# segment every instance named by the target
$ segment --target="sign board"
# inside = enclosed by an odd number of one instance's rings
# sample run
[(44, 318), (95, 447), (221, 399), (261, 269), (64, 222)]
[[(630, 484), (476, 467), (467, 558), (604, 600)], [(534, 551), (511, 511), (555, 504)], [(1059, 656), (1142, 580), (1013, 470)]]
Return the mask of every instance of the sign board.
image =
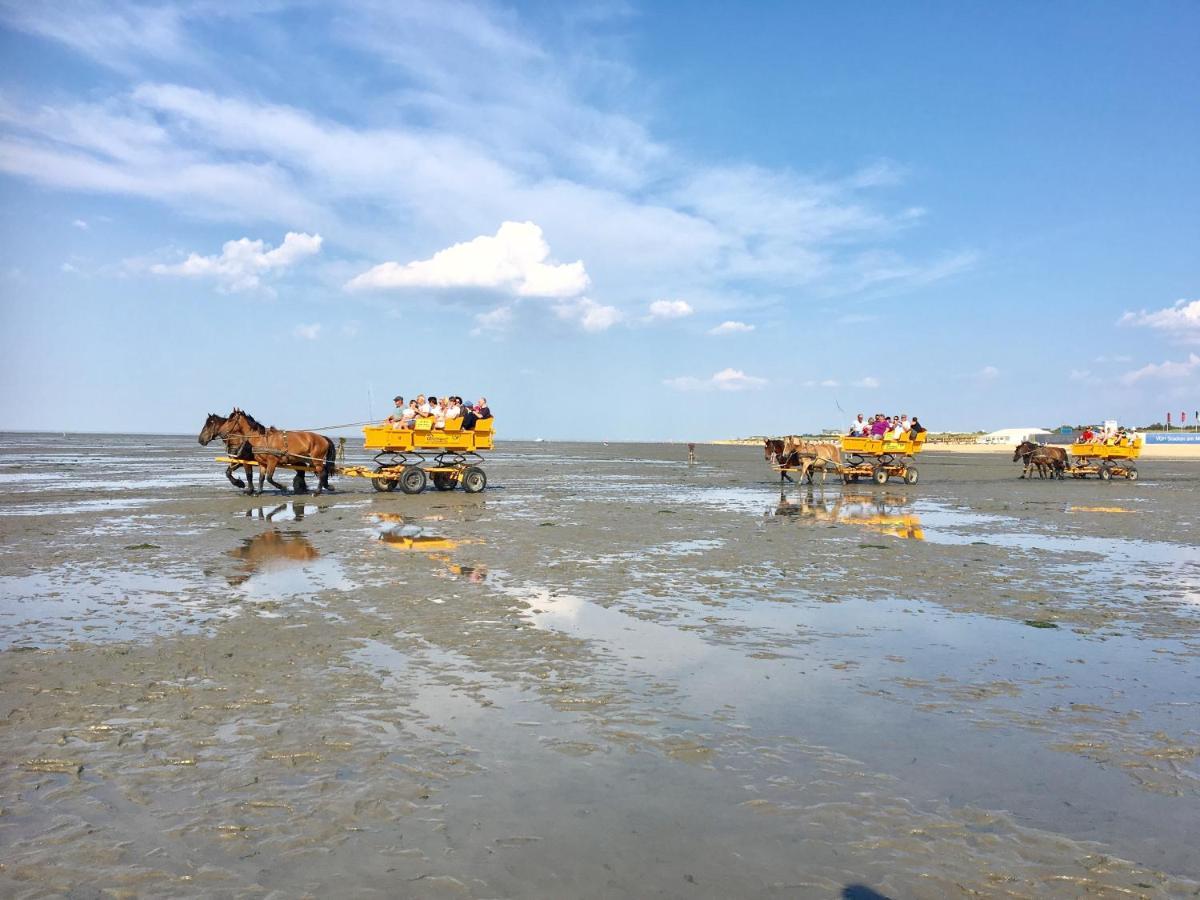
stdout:
[(1181, 432), (1157, 432), (1153, 433), (1145, 433), (1144, 438), (1145, 444), (1193, 444), (1200, 445), (1200, 433), (1193, 432), (1189, 433)]

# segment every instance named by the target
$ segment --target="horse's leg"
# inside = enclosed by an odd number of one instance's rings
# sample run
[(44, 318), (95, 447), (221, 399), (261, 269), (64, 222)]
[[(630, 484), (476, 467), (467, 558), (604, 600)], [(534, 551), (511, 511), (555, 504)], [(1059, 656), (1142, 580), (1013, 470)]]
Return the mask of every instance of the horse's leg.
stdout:
[(253, 465), (252, 467), (248, 461), (242, 465), (245, 473), (246, 483), (245, 493), (249, 496), (253, 496), (255, 493)]
[(238, 466), (240, 464), (230, 464), (225, 471), (225, 475), (232, 485), (240, 489), (245, 487), (245, 482), (240, 479), (235, 478), (232, 474)]
[(277, 465), (277, 461), (273, 459), (267, 465), (265, 473), (267, 481), (282, 493), (287, 493), (287, 488), (275, 481), (273, 476)]

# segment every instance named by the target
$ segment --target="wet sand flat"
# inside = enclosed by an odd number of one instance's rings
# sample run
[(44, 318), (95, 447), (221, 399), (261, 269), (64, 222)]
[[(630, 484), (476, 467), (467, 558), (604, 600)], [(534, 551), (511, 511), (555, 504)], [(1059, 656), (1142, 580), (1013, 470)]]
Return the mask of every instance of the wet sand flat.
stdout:
[(323, 497), (235, 494), (208, 453), (184, 437), (0, 435), (0, 892), (4, 895), (569, 897), (889, 896), (1200, 897), (1200, 520), (1200, 460), (1144, 459), (1139, 482), (1022, 481), (1006, 455), (925, 452), (919, 485), (783, 485), (755, 447), (702, 446), (692, 467), (684, 445), (505, 444), (488, 461), (485, 493), (382, 494), (351, 478)]

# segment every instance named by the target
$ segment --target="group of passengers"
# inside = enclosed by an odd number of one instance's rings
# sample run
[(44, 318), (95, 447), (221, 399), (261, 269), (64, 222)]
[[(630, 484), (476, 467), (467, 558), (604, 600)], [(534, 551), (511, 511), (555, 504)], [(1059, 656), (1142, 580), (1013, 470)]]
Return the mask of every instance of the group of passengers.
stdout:
[(1106, 430), (1094, 431), (1090, 426), (1083, 429), (1078, 443), (1097, 444), (1108, 446), (1131, 446), (1134, 440), (1124, 427), (1120, 427), (1115, 430)]
[(403, 396), (398, 395), (394, 398), (395, 408), (385, 421), (396, 429), (415, 429), (419, 423), (429, 423), (429, 428), (444, 429), (447, 421), (461, 420), (461, 429), (473, 431), (478, 421), (493, 418), (485, 397), (480, 397), (475, 405), (467, 405), (461, 396), (447, 396), (440, 399), (436, 396), (420, 394), (406, 405)]
[(851, 424), (848, 432), (849, 436), (891, 440), (915, 440), (917, 435), (927, 430), (915, 415), (911, 419), (905, 414), (890, 417), (878, 412), (868, 419), (861, 412)]

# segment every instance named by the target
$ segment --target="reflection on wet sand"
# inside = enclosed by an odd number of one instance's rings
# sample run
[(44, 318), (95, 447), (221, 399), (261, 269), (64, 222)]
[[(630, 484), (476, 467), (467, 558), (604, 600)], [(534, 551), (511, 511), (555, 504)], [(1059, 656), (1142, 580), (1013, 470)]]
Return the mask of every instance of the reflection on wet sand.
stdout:
[(270, 530), (245, 541), (242, 546), (229, 551), (229, 555), (243, 563), (240, 573), (227, 576), (229, 583), (234, 586), (243, 584), (256, 573), (263, 569), (307, 563), (318, 558), (320, 554), (303, 535)]
[(829, 497), (811, 490), (791, 499), (781, 493), (774, 515), (832, 524), (850, 524), (883, 534), (906, 539), (925, 540), (920, 517), (908, 509), (912, 501), (907, 496), (894, 494), (846, 493), (833, 494)]
[(313, 505), (307, 505), (296, 500), (290, 503), (280, 503), (271, 508), (265, 507), (258, 507), (250, 509), (245, 512), (246, 517), (270, 521), (281, 520), (303, 521), (305, 515), (320, 512), (320, 507)]

